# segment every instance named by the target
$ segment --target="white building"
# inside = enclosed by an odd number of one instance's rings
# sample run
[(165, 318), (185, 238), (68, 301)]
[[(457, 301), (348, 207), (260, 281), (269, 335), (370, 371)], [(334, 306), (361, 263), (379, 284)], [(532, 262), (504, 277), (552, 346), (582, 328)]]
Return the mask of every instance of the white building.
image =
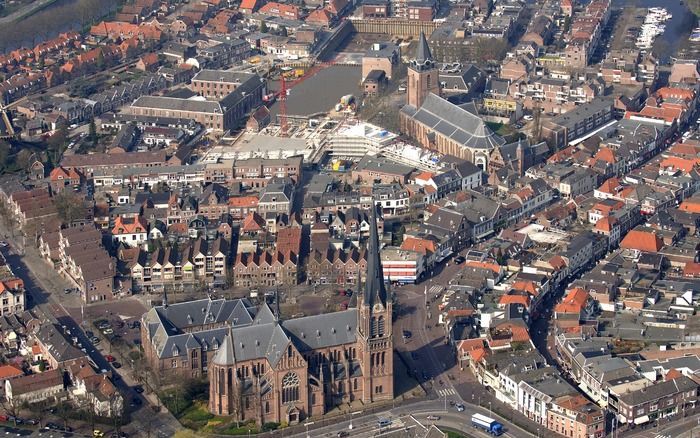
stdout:
[(422, 276), (425, 269), (425, 258), (420, 252), (395, 248), (384, 248), (381, 252), (382, 263), (385, 280), (393, 282), (406, 283), (414, 283)]

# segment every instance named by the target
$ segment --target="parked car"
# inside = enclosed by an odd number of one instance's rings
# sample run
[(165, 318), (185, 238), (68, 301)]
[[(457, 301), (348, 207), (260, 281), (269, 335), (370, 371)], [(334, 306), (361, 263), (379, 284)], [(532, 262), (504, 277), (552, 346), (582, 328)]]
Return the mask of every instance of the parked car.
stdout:
[(106, 335), (110, 335), (114, 333), (113, 329), (109, 328), (102, 330), (102, 333)]
[(463, 256), (459, 256), (455, 258), (454, 261), (457, 264), (461, 264), (465, 262), (466, 260), (467, 259)]
[(115, 369), (118, 369), (122, 367), (121, 363), (117, 362), (113, 362), (112, 365)]
[(437, 415), (428, 415), (426, 418), (426, 420), (431, 421), (436, 421), (440, 420), (441, 417)]
[(105, 358), (107, 361), (111, 363), (111, 362), (115, 362), (116, 360), (117, 359), (113, 356), (108, 354), (108, 355), (105, 356)]
[(140, 385), (138, 385), (134, 387), (134, 391), (139, 394), (143, 393), (144, 391), (143, 387)]

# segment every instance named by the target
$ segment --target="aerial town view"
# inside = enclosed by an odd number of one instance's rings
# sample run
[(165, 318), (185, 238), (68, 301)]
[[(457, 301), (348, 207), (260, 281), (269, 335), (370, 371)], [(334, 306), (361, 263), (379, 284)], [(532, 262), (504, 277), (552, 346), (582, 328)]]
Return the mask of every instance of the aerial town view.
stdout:
[(700, 0), (0, 0), (0, 437), (486, 438), (700, 438), (700, 133)]

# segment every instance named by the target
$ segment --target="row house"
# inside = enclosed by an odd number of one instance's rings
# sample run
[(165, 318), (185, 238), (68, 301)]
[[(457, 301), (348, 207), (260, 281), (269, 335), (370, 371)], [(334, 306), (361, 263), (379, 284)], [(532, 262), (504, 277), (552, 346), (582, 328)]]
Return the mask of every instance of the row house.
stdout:
[(698, 384), (692, 379), (679, 373), (674, 376), (667, 376), (666, 381), (656, 382), (640, 388), (618, 393), (614, 392), (610, 394), (610, 406), (620, 422), (632, 425), (641, 425), (670, 416), (679, 415), (688, 407), (695, 406), (698, 400)]
[(147, 75), (147, 76), (89, 96), (83, 104), (90, 107), (90, 115), (86, 114), (83, 118), (84, 120), (101, 115), (108, 112), (117, 110), (122, 106), (130, 103), (141, 96), (152, 95), (165, 89), (168, 83), (162, 75)]
[(57, 210), (52, 198), (47, 188), (37, 188), (35, 189), (18, 191), (11, 194), (7, 201), (8, 208), (14, 218), (22, 228), (29, 223), (40, 222), (48, 222), (53, 218), (57, 218)]
[(142, 189), (164, 184), (172, 188), (197, 185), (204, 182), (204, 167), (200, 164), (192, 165), (158, 165), (146, 167), (139, 167), (121, 168), (117, 167), (109, 168), (101, 168), (97, 169), (92, 172), (91, 178), (95, 187), (106, 187), (104, 188), (127, 186)]
[(235, 160), (232, 164), (232, 179), (240, 182), (244, 187), (256, 189), (265, 187), (272, 178), (289, 178), (294, 182), (298, 181), (302, 174), (303, 156), (295, 156), (281, 159), (252, 158)]
[(63, 229), (59, 230), (59, 244), (60, 272), (77, 286), (80, 292), (83, 303), (90, 304), (114, 299), (114, 278), (116, 270), (116, 264), (102, 245), (102, 233), (93, 226), (85, 226)]
[(42, 89), (46, 86), (46, 80), (44, 76), (33, 73), (21, 73), (9, 77), (0, 83), (0, 103), (7, 105), (27, 95)]
[(197, 283), (214, 284), (221, 281), (227, 276), (227, 271), (229, 252), (229, 243), (224, 239), (220, 237), (213, 241), (208, 241), (202, 238), (187, 242), (184, 246), (177, 248), (167, 247), (158, 249), (151, 253), (141, 250), (134, 260), (129, 261), (129, 266), (133, 287), (149, 291), (170, 287), (180, 288), (184, 285), (199, 284)]
[[(368, 211), (357, 208), (351, 208), (345, 211), (337, 213), (329, 224), (329, 229), (332, 235), (338, 238), (349, 238), (354, 240), (358, 240), (369, 235), (370, 225), (370, 216)], [(380, 232), (383, 228), (383, 220), (380, 218), (378, 225)]]
[(357, 284), (358, 277), (362, 272), (366, 272), (367, 264), (367, 255), (365, 250), (359, 250), (355, 248), (348, 250), (336, 249), (331, 246), (324, 250), (314, 250), (309, 257), (306, 268), (307, 280), (310, 284), (332, 284), (344, 286), (348, 286)]
[(227, 201), (228, 207), (228, 212), (234, 221), (241, 221), (250, 214), (257, 213), (259, 200), (257, 196), (251, 195), (247, 196), (230, 197)]
[(288, 286), (294, 286), (298, 284), (298, 256), (291, 252), (286, 253), (265, 251), (266, 252), (246, 253), (239, 254), (236, 259), (233, 269), (233, 274), (235, 286), (249, 288), (265, 287)]

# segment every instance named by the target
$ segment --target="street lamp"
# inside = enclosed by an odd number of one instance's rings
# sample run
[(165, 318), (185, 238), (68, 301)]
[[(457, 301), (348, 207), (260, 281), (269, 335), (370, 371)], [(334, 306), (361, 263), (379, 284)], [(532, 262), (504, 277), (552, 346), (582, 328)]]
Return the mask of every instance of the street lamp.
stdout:
[(309, 431), (308, 433), (309, 426), (314, 424), (314, 422), (307, 422), (303, 424), (306, 428), (306, 438), (310, 438)]
[(350, 423), (348, 428), (351, 430), (353, 429), (353, 418), (354, 416), (362, 413), (362, 411), (356, 411), (350, 413)]
[(492, 410), (491, 403), (489, 400), (489, 413), (490, 417), (492, 414)]

